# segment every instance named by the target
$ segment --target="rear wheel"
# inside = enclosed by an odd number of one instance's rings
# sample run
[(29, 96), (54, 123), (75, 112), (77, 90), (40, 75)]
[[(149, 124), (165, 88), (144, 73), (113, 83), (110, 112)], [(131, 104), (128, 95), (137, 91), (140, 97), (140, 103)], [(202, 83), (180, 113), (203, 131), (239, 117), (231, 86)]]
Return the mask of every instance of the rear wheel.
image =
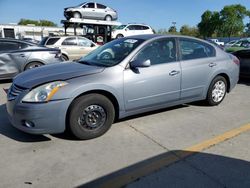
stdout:
[(42, 66), (43, 64), (39, 62), (34, 62), (27, 64), (24, 69), (24, 71), (38, 67)]
[(210, 106), (214, 106), (220, 104), (223, 100), (225, 97), (227, 90), (227, 82), (225, 78), (221, 76), (218, 76), (214, 78), (209, 87), (207, 95), (207, 102)]
[(69, 111), (68, 127), (75, 137), (79, 139), (84, 139), (82, 140), (90, 139), (98, 137), (102, 135), (107, 131), (108, 131), (114, 121), (115, 113), (114, 107), (112, 103), (109, 99), (102, 95), (98, 94), (87, 94), (89, 95), (84, 95), (76, 99), (72, 104)]
[(106, 15), (108, 16), (105, 16), (105, 20), (108, 21), (112, 21), (112, 17), (110, 15)]
[(67, 56), (63, 54), (62, 55), (61, 57), (63, 61), (68, 61), (69, 60)]

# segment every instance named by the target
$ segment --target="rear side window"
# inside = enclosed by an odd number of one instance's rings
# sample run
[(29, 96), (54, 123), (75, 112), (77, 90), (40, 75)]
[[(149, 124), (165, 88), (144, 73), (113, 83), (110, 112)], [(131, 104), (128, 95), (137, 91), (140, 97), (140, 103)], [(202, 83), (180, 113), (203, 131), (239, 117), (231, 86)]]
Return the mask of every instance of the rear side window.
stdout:
[(190, 39), (180, 39), (180, 49), (181, 59), (184, 60), (198, 59), (201, 58), (214, 57), (215, 55), (215, 49), (211, 46), (208, 44), (198, 41)]
[(130, 30), (135, 30), (135, 25), (129, 25), (127, 28)]
[(105, 6), (101, 4), (97, 4), (97, 8), (100, 9), (106, 9), (106, 6)]
[(72, 38), (68, 38), (63, 41), (62, 45), (75, 45), (76, 47), (77, 43), (76, 38), (74, 37), (70, 37)]
[(18, 50), (20, 47), (19, 43), (14, 42), (2, 41), (1, 40), (0, 47), (0, 51), (5, 51), (14, 50)]
[(148, 26), (141, 26), (143, 30), (147, 30), (150, 29)]
[(61, 38), (49, 38), (46, 43), (46, 45), (53, 45)]
[(90, 47), (92, 46), (92, 42), (90, 40), (83, 38), (78, 38), (78, 44), (79, 46)]

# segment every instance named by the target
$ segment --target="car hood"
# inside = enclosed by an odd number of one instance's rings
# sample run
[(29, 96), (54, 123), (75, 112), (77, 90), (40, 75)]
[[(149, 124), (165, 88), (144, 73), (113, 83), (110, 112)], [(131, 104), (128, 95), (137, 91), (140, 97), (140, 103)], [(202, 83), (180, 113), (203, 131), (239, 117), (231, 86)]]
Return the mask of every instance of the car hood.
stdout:
[(105, 67), (100, 67), (81, 64), (76, 62), (63, 62), (63, 63), (48, 65), (37, 68), (32, 69), (24, 72), (15, 77), (13, 83), (19, 86), (24, 88), (29, 89), (33, 88), (39, 85), (54, 81), (64, 81), (73, 78), (89, 75), (99, 73), (103, 71)]

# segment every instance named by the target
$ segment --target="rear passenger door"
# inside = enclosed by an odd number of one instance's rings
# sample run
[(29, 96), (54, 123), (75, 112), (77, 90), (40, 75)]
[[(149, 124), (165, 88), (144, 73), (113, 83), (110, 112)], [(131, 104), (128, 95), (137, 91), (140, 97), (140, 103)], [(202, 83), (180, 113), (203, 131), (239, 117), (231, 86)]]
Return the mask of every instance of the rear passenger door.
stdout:
[(65, 52), (68, 56), (70, 61), (71, 60), (78, 59), (79, 55), (79, 51), (80, 47), (77, 45), (77, 41), (76, 37), (69, 37), (67, 38), (63, 41), (60, 50), (61, 48), (62, 53)]
[(184, 99), (200, 97), (204, 94), (205, 89), (206, 89), (211, 76), (216, 66), (215, 59), (216, 52), (213, 46), (198, 40), (192, 39), (183, 38), (179, 38), (179, 48), (182, 72), (181, 85), (181, 99)]
[(131, 25), (127, 26), (128, 27), (124, 30), (126, 31), (125, 35), (126, 34), (125, 36), (129, 36), (136, 35), (135, 26), (136, 25)]
[(101, 5), (103, 4), (96, 3), (97, 8), (96, 9), (96, 15), (97, 15), (99, 19), (104, 19), (107, 13), (106, 9), (105, 11), (106, 7), (107, 6)]
[(82, 57), (86, 55), (90, 52), (95, 49), (95, 45), (89, 40), (85, 38), (79, 37), (78, 38), (78, 43), (79, 49), (78, 58)]

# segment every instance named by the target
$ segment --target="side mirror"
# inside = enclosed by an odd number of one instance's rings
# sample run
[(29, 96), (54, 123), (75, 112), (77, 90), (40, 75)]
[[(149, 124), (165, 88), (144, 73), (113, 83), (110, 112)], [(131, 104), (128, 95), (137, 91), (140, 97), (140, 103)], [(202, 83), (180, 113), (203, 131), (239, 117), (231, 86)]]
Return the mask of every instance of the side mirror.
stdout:
[(131, 68), (141, 68), (139, 67), (143, 68), (150, 67), (151, 66), (151, 62), (149, 59), (144, 61), (135, 60), (130, 63)]

